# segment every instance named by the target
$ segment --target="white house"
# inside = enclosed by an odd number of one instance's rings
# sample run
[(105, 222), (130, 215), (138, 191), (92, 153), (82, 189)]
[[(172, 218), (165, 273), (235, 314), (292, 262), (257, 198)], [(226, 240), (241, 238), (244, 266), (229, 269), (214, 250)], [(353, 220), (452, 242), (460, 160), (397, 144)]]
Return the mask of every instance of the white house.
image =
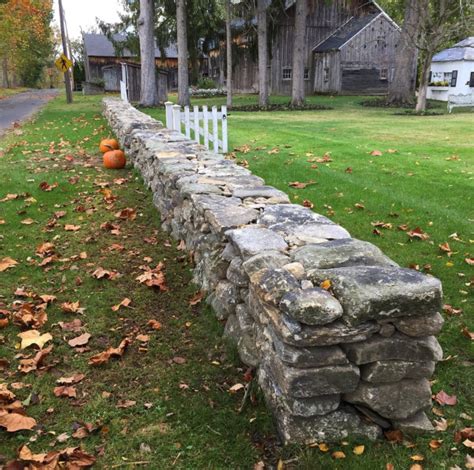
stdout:
[(440, 52), (435, 55), (432, 60), (430, 76), (427, 98), (442, 101), (448, 101), (448, 96), (453, 95), (465, 95), (474, 94), (474, 36), (467, 38), (451, 47)]

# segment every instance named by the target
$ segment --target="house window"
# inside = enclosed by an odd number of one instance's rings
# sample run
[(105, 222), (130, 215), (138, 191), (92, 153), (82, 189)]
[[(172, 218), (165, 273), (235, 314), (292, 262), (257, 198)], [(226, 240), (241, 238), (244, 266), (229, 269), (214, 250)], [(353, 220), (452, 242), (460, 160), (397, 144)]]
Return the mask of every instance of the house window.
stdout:
[(453, 70), (452, 72), (450, 86), (452, 87), (456, 87), (457, 83), (458, 70)]
[(291, 80), (292, 78), (292, 68), (290, 67), (283, 67), (282, 70), (282, 80)]
[(325, 83), (329, 82), (329, 68), (327, 67), (325, 67), (323, 71), (323, 79)]
[(452, 72), (444, 72), (443, 81), (450, 85), (452, 77)]
[(310, 68), (306, 67), (304, 69), (304, 80), (309, 80), (310, 78), (309, 69)]
[(470, 74), (469, 87), (474, 87), (474, 72), (471, 72)]
[(388, 79), (388, 69), (386, 68), (381, 68), (379, 74), (379, 79), (382, 81), (387, 81)]

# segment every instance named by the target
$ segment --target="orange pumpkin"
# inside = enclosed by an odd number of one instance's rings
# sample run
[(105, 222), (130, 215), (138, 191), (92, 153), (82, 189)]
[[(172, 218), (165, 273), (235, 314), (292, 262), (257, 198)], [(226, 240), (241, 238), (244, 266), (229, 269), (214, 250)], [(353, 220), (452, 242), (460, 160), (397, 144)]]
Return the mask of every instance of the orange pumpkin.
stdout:
[(103, 139), (100, 143), (99, 148), (102, 153), (105, 153), (112, 150), (118, 150), (119, 148), (119, 144), (116, 139)]
[(126, 163), (126, 159), (123, 151), (119, 150), (112, 150), (104, 153), (103, 158), (103, 164), (105, 168), (112, 169), (120, 169), (124, 168)]

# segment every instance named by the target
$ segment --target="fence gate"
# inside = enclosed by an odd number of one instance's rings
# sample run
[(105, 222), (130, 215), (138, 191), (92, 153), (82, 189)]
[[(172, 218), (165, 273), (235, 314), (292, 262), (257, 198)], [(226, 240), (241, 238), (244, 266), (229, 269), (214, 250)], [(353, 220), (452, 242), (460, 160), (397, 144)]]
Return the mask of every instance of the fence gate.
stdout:
[(222, 106), (220, 112), (214, 105), (209, 112), (208, 106), (203, 106), (201, 111), (197, 105), (193, 107), (192, 112), (189, 106), (185, 106), (183, 111), (181, 107), (170, 102), (166, 102), (166, 127), (177, 131), (185, 135), (189, 139), (193, 138), (197, 143), (203, 143), (209, 150), (211, 142), (214, 151), (219, 154), (219, 148), (222, 153), (228, 153), (227, 115), (227, 106)]

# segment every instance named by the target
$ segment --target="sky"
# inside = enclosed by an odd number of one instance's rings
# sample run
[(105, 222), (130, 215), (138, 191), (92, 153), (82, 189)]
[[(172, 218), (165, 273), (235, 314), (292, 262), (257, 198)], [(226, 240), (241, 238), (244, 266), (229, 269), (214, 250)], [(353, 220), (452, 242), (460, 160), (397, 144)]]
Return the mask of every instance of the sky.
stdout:
[[(96, 16), (102, 20), (110, 23), (118, 21), (118, 11), (123, 11), (122, 5), (119, 0), (63, 0), (63, 8), (65, 11), (67, 26), (70, 39), (76, 39), (80, 37), (81, 28), (86, 30), (97, 25), (96, 20)], [(58, 0), (54, 0), (54, 22), (59, 28)]]

